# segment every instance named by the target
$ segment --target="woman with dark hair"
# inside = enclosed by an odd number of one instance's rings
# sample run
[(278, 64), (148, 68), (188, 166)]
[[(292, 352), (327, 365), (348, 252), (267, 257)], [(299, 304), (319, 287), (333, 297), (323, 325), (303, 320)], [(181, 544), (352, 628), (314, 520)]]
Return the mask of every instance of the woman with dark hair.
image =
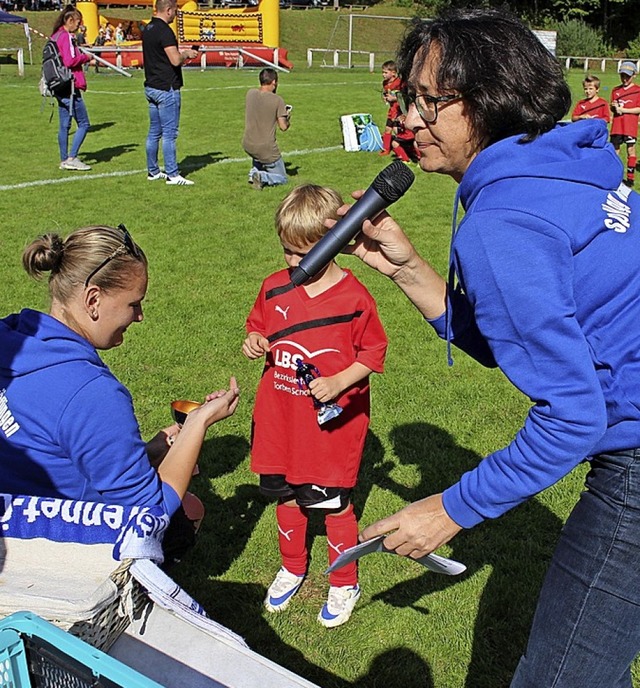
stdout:
[(503, 11), (469, 10), (415, 24), (400, 48), (399, 71), (406, 84), (407, 127), (413, 129), (422, 171), (447, 174), (459, 183), (455, 207), (461, 202), (466, 214), (458, 226), (454, 212), (449, 277), (443, 280), (417, 252), (399, 226), (385, 213), (366, 223), (350, 252), (394, 281), (441, 337), (487, 366), (497, 366), (533, 404), (521, 430), (507, 447), (495, 451), (441, 494), (429, 496), (364, 529), (361, 540), (389, 532), (384, 545), (402, 555), (420, 557), (450, 540), (461, 530), (499, 516), (559, 480), (587, 457), (591, 465), (586, 489), (564, 527), (543, 586), (527, 649), (512, 681), (512, 688), (592, 688), (631, 686), (630, 666), (640, 647), (640, 362), (638, 339), (640, 316), (640, 199), (622, 184), (623, 170), (600, 120), (559, 124), (571, 104), (570, 93), (557, 63), (532, 33)]
[(200, 407), (189, 413), (181, 429), (177, 424), (162, 430), (146, 445), (141, 438), (129, 391), (114, 377), (97, 353), (121, 345), (128, 326), (143, 319), (142, 304), (147, 288), (147, 259), (123, 225), (118, 228), (95, 226), (78, 229), (64, 240), (56, 234), (42, 235), (23, 251), (23, 266), (34, 279), (49, 271), (50, 314), (25, 309), (0, 321), (0, 402), (4, 414), (0, 434), (0, 472), (3, 492), (135, 506), (161, 506), (169, 516), (179, 511), (208, 428), (235, 411), (239, 394), (233, 377), (229, 389), (211, 393)]
[[(63, 64), (72, 71), (73, 80), (66, 92), (55, 95), (58, 104), (59, 120), (58, 140), (61, 160), (60, 169), (82, 171), (91, 170), (90, 166), (80, 160), (77, 156), (90, 126), (90, 122), (82, 94), (88, 88), (83, 68), (83, 64), (96, 64), (92, 59), (78, 48), (76, 37), (78, 30), (82, 23), (82, 14), (72, 5), (67, 5), (59, 14), (54, 24), (51, 39), (57, 44)], [(76, 121), (77, 126), (69, 153), (68, 142), (72, 119)]]

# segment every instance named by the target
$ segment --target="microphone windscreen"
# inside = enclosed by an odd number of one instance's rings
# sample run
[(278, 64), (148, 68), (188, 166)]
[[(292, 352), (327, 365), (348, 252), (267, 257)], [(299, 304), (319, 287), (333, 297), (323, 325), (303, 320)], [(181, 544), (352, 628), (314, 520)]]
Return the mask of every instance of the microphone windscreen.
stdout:
[(390, 204), (396, 201), (405, 194), (415, 179), (415, 175), (404, 162), (397, 160), (392, 163), (382, 170), (372, 182), (371, 187), (385, 200)]

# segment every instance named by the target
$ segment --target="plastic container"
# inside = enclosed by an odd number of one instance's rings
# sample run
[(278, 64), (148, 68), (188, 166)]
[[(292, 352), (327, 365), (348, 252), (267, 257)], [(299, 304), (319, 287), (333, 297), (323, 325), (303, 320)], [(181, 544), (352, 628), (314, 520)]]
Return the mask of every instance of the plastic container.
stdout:
[(0, 620), (0, 688), (91, 688), (97, 686), (104, 688), (163, 688), (160, 684), (146, 677), (67, 632), (63, 631), (30, 612), (18, 612)]

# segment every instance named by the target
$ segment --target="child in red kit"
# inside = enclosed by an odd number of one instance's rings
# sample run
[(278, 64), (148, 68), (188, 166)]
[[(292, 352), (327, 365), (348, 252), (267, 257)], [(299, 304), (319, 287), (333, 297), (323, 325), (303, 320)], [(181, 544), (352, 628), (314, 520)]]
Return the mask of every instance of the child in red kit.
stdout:
[(613, 113), (613, 120), (610, 135), (611, 142), (618, 153), (623, 143), (627, 146), (627, 173), (625, 184), (630, 187), (634, 185), (636, 161), (636, 143), (639, 117), (640, 113), (640, 87), (633, 83), (637, 70), (635, 63), (631, 61), (623, 61), (619, 70), (621, 84), (612, 90), (611, 109)]
[(590, 119), (594, 118), (601, 119), (608, 123), (610, 122), (611, 116), (609, 105), (607, 101), (599, 96), (600, 83), (600, 79), (589, 74), (582, 82), (585, 96), (585, 98), (578, 101), (572, 113), (572, 121), (577, 121), (583, 119)]
[[(309, 562), (306, 539), (309, 509), (324, 510), (330, 564), (344, 550), (358, 543), (358, 525), (350, 496), (357, 479), (369, 420), (369, 374), (382, 371), (388, 343), (372, 297), (352, 273), (339, 267), (334, 261), (302, 287), (293, 287), (289, 272), (328, 230), (323, 224), (326, 218), (336, 218), (343, 199), (331, 189), (309, 184), (295, 188), (284, 199), (276, 212), (276, 224), (288, 269), (276, 272), (264, 281), (246, 324), (248, 335), (241, 350), (250, 360), (265, 357), (265, 366), (256, 395), (252, 431), (251, 469), (260, 475), (260, 492), (277, 499), (276, 514), (282, 566), (268, 590), (264, 604), (270, 612), (284, 611), (304, 580)], [(317, 618), (327, 628), (346, 623), (360, 595), (356, 562), (329, 574), (329, 595)], [(338, 404), (343, 412), (321, 425), (315, 405)], [(300, 366), (320, 373), (301, 388), (296, 373)]]
[(397, 74), (397, 70), (395, 62), (391, 61), (385, 61), (382, 66), (382, 73), (383, 77), (382, 88), (382, 96), (384, 101), (388, 106), (388, 110), (386, 124), (382, 138), (383, 142), (383, 149), (379, 155), (387, 155), (391, 152), (392, 146), (392, 138), (398, 117), (402, 114), (398, 97), (402, 87), (402, 83)]
[(392, 137), (392, 146), (393, 152), (396, 157), (404, 162), (417, 162), (419, 158), (418, 152), (416, 151), (414, 143), (414, 136), (413, 132), (405, 127), (405, 115), (401, 114), (397, 121), (395, 131)]

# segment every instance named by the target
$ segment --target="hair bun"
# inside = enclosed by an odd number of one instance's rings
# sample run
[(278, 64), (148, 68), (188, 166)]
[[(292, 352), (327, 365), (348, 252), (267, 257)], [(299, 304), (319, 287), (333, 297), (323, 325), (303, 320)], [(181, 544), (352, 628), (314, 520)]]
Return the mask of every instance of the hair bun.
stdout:
[(64, 251), (64, 241), (57, 233), (50, 233), (41, 236), (34, 240), (25, 250), (23, 254), (23, 265), (28, 274), (37, 279), (41, 277), (43, 272), (50, 272), (54, 273), (59, 270), (62, 262)]

